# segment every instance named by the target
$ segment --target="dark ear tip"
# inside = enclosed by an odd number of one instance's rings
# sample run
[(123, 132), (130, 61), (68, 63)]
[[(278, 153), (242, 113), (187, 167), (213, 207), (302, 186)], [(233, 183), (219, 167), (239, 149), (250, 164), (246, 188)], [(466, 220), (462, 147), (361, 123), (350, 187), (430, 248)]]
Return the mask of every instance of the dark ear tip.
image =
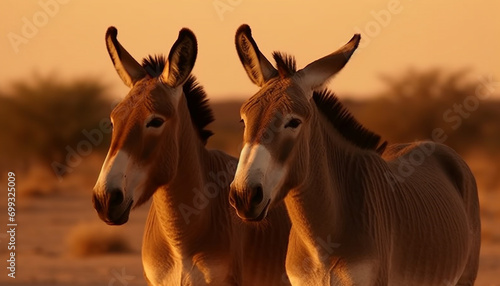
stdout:
[(196, 42), (196, 38), (195, 35), (190, 29), (186, 28), (182, 28), (179, 32), (179, 38), (182, 38), (187, 37)]
[(118, 31), (117, 30), (114, 26), (110, 26), (110, 28), (109, 26), (106, 32), (106, 38), (111, 37), (116, 38), (117, 36)]
[(356, 47), (359, 43), (361, 39), (361, 35), (359, 34), (355, 34), (349, 42), (355, 42)]
[(251, 37), (251, 28), (246, 24), (242, 24), (237, 30), (236, 34), (237, 36), (241, 34), (244, 34)]

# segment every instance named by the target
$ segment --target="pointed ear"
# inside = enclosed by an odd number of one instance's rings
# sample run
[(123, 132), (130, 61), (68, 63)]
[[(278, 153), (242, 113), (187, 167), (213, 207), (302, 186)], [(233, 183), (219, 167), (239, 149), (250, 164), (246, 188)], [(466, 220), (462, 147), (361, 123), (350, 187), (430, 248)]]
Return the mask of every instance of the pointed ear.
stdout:
[(359, 34), (355, 34), (349, 42), (339, 49), (331, 54), (317, 60), (311, 63), (298, 72), (297, 76), (301, 77), (303, 87), (314, 90), (319, 88), (325, 84), (331, 78), (343, 68), (350, 58), (358, 46), (361, 38)]
[(235, 40), (236, 49), (239, 57), (251, 81), (258, 86), (261, 87), (270, 79), (278, 75), (277, 71), (267, 59), (260, 51), (252, 36), (250, 27), (245, 24), (239, 27), (236, 33)]
[(146, 76), (146, 72), (142, 66), (125, 50), (117, 40), (117, 29), (111, 26), (107, 30), (105, 38), (107, 48), (108, 52), (116, 70), (124, 83), (131, 88), (136, 82)]
[(193, 32), (187, 28), (183, 28), (179, 33), (178, 38), (171, 49), (168, 58), (168, 63), (161, 76), (161, 81), (171, 87), (177, 87), (185, 83), (189, 76), (194, 66), (197, 55), (197, 41)]

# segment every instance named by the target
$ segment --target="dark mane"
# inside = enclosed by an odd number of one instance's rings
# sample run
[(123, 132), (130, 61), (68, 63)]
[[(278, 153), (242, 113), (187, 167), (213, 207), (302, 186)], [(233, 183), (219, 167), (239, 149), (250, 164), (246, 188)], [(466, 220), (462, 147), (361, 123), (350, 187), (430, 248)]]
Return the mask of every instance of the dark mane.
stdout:
[(327, 90), (317, 92), (316, 90), (313, 94), (313, 98), (316, 105), (320, 111), (339, 132), (346, 140), (363, 149), (373, 150), (380, 154), (383, 153), (387, 145), (387, 141), (381, 141), (381, 137), (367, 129), (358, 122), (333, 93)]
[[(183, 90), (187, 103), (191, 119), (196, 129), (201, 140), (205, 144), (210, 136), (214, 133), (211, 131), (204, 128), (214, 120), (213, 113), (209, 105), (209, 101), (206, 93), (201, 85), (196, 80), (195, 76), (190, 75), (183, 86)], [(153, 77), (157, 77), (161, 75), (166, 65), (166, 58), (162, 55), (158, 55), (154, 56), (149, 56), (143, 59), (142, 67)]]
[(186, 98), (188, 107), (192, 121), (197, 130), (201, 140), (202, 140), (205, 145), (208, 139), (213, 133), (213, 132), (204, 128), (214, 120), (213, 112), (209, 105), (209, 101), (206, 93), (201, 85), (196, 80), (195, 76), (190, 75), (186, 82), (183, 86), (183, 90)]
[(290, 55), (283, 53), (275, 51), (272, 55), (276, 62), (279, 74), (282, 76), (288, 76), (292, 75), (297, 71), (296, 66), (296, 61), (294, 57)]
[[(379, 154), (383, 153), (387, 145), (386, 141), (381, 142), (381, 137), (362, 126), (343, 105), (333, 93), (327, 90), (315, 91), (313, 97), (317, 107), (320, 111), (331, 123), (339, 132), (342, 136), (350, 142), (363, 149), (375, 150)], [(274, 52), (272, 53), (281, 76), (293, 75), (297, 70), (296, 67), (296, 61), (294, 57), (280, 52)]]
[(157, 77), (161, 75), (165, 67), (166, 63), (167, 60), (165, 56), (161, 55), (155, 55), (153, 56), (149, 55), (149, 56), (143, 59), (142, 66), (147, 72), (150, 76), (155, 77)]

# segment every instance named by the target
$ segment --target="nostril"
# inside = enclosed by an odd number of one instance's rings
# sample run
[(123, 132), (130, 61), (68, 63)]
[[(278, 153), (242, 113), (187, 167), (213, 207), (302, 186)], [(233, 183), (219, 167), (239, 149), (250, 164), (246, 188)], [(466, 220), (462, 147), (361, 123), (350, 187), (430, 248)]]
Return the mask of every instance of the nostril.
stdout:
[(256, 205), (262, 202), (263, 198), (263, 190), (261, 185), (259, 185), (255, 187), (254, 188), (251, 199), (251, 203), (254, 205)]
[(109, 200), (109, 205), (112, 206), (120, 205), (123, 202), (124, 198), (122, 191), (119, 189), (114, 189), (110, 191)]

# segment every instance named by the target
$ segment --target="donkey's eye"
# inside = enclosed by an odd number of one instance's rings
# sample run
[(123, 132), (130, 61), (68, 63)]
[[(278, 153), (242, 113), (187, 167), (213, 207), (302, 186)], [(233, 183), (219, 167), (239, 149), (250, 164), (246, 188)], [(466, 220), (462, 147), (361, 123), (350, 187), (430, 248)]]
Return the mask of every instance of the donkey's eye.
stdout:
[(245, 127), (245, 123), (243, 119), (241, 119), (240, 122), (241, 123), (243, 127)]
[(285, 124), (284, 128), (290, 128), (294, 129), (298, 127), (302, 122), (300, 119), (296, 118), (292, 118), (289, 122)]
[(164, 122), (164, 120), (162, 118), (156, 117), (152, 119), (146, 124), (147, 129), (148, 128), (150, 127), (154, 128), (158, 128), (161, 127)]

